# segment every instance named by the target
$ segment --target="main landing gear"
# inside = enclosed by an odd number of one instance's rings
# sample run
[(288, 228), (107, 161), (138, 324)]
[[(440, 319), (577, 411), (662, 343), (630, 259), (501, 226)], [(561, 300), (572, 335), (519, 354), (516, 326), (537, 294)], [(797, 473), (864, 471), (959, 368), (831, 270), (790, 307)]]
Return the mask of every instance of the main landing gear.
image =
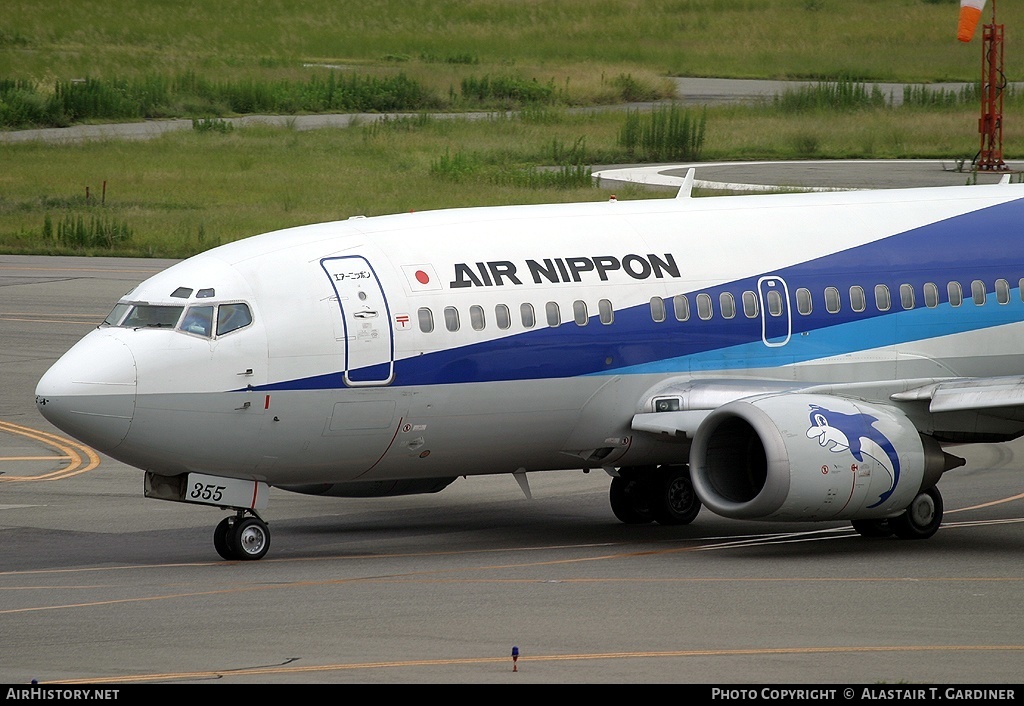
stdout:
[(886, 519), (853, 520), (851, 524), (860, 535), (871, 538), (895, 536), (901, 539), (927, 539), (934, 535), (940, 526), (943, 514), (943, 502), (939, 490), (934, 486), (917, 495), (905, 511), (898, 516)]
[(236, 515), (226, 517), (219, 523), (214, 532), (214, 545), (219, 555), (226, 560), (258, 560), (266, 554), (270, 545), (270, 531), (268, 525), (254, 513), (250, 516), (246, 516), (246, 511), (239, 510)]
[(701, 508), (701, 502), (697, 497), (690, 478), (688, 464), (653, 467), (623, 468), (612, 481), (609, 493), (610, 504), (613, 512), (620, 521), (629, 524), (642, 524), (654, 521), (664, 525), (683, 525), (691, 523), (695, 519)]

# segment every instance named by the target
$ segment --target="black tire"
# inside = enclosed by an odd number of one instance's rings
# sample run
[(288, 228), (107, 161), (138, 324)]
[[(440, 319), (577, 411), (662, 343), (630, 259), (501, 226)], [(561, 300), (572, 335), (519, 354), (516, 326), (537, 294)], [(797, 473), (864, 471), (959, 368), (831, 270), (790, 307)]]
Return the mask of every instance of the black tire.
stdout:
[(652, 522), (654, 518), (651, 506), (647, 484), (633, 478), (614, 477), (612, 480), (609, 492), (609, 499), (612, 510), (617, 519), (626, 524), (644, 524)]
[(893, 535), (893, 531), (889, 524), (889, 520), (883, 519), (852, 520), (851, 523), (857, 533), (866, 538), (885, 538)]
[(651, 491), (651, 508), (656, 522), (663, 525), (683, 525), (691, 523), (697, 516), (702, 505), (694, 489), (687, 465), (670, 465), (658, 469)]
[(225, 560), (233, 560), (235, 557), (234, 552), (230, 544), (232, 529), (231, 522), (233, 518), (227, 516), (216, 527), (214, 533), (214, 546), (218, 554)]
[(927, 539), (935, 534), (941, 523), (943, 512), (943, 504), (941, 495), (935, 486), (917, 495), (905, 511), (897, 517), (891, 518), (888, 522), (894, 534), (901, 539)]
[(230, 534), (230, 543), (235, 559), (244, 560), (257, 560), (263, 557), (269, 549), (270, 543), (270, 533), (269, 528), (263, 521), (253, 517), (248, 517), (236, 523)]

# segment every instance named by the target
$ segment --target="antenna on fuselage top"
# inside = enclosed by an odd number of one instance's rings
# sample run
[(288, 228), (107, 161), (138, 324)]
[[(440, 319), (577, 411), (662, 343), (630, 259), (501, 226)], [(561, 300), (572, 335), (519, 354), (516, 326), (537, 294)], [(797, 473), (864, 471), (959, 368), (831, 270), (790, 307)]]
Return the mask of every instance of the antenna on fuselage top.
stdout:
[(687, 172), (676, 196), (676, 198), (687, 198), (691, 197), (691, 194), (695, 177), (695, 168), (690, 167)]

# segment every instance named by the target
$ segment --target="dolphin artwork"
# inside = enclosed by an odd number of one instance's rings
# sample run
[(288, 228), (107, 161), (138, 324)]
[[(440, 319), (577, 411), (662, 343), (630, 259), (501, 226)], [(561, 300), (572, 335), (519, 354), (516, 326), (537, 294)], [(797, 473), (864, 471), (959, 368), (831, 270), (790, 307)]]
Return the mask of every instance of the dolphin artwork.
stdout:
[[(895, 490), (900, 478), (900, 461), (894, 446), (886, 436), (872, 425), (879, 420), (865, 413), (847, 414), (833, 411), (817, 405), (810, 405), (810, 426), (806, 433), (808, 439), (817, 437), (819, 445), (826, 447), (832, 443), (831, 450), (836, 453), (848, 450), (858, 462), (863, 462), (865, 454), (882, 465), (890, 474), (892, 481), (890, 487), (880, 495), (877, 501), (868, 507), (875, 508), (890, 497)], [(864, 441), (872, 442), (886, 455), (888, 462), (865, 450)]]

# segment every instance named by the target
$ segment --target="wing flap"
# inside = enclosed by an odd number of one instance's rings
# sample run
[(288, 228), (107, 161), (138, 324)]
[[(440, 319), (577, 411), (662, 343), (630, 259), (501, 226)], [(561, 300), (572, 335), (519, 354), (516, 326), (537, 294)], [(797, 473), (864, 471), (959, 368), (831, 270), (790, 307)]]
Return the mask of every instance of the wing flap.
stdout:
[(977, 378), (942, 382), (902, 393), (893, 396), (894, 400), (930, 399), (929, 410), (934, 413), (1015, 407), (1024, 407), (1024, 376), (1005, 376), (1007, 377)]

